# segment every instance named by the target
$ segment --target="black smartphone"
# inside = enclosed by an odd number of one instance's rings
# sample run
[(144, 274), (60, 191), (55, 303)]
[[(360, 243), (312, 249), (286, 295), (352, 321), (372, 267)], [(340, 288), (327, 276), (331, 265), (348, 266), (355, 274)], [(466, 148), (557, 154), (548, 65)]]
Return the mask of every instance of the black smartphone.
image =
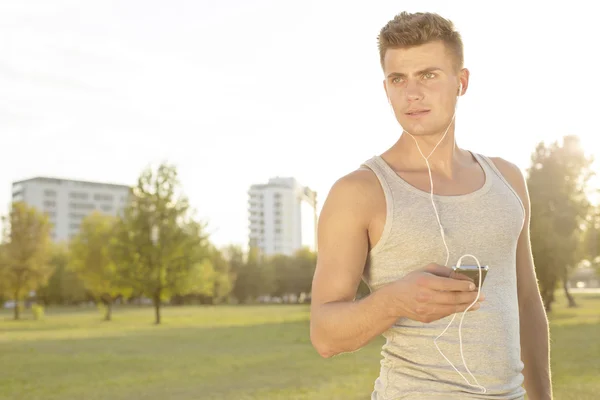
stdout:
[[(462, 274), (472, 279), (476, 286), (480, 285), (479, 284), (479, 278), (480, 268), (476, 265), (461, 265), (461, 266), (453, 268), (455, 272)], [(481, 267), (481, 285), (483, 285), (486, 276), (489, 269), (490, 268), (486, 265)]]

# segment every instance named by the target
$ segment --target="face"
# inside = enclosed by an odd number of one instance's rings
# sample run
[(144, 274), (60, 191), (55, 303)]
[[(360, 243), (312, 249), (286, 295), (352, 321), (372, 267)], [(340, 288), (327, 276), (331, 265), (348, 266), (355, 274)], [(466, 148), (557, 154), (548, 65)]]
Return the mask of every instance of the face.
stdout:
[(396, 118), (404, 130), (416, 136), (431, 135), (443, 133), (451, 122), (453, 115), (461, 82), (463, 94), (468, 86), (468, 69), (456, 71), (453, 58), (442, 42), (433, 42), (415, 47), (402, 49), (390, 49), (386, 52), (384, 60), (384, 89), (391, 102)]

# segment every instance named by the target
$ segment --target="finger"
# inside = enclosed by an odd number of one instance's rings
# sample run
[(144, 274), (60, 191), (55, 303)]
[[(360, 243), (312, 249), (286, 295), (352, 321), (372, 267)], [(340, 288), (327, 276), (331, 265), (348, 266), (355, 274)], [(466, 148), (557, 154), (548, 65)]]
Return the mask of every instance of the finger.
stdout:
[(451, 268), (437, 264), (433, 263), (430, 264), (423, 268), (424, 271), (440, 277), (450, 277), (453, 272)]
[[(457, 305), (470, 304), (477, 299), (477, 291), (466, 292), (454, 291), (434, 291), (432, 297), (432, 302), (437, 304), (444, 305)], [(482, 301), (486, 299), (483, 293), (480, 292), (478, 301)]]
[(478, 310), (480, 307), (480, 301), (471, 306), (473, 302), (469, 302), (469, 303), (453, 305), (440, 305), (436, 307), (436, 311), (445, 316), (457, 313), (461, 313), (468, 309), (469, 312)]
[(462, 280), (466, 280), (474, 283), (475, 281), (470, 277), (464, 274), (452, 270), (449, 276), (450, 278), (455, 279)]
[(470, 281), (445, 277), (441, 277), (436, 275), (430, 274), (425, 274), (421, 280), (421, 284), (426, 287), (433, 290), (444, 291), (458, 291), (469, 292), (477, 289), (474, 283)]

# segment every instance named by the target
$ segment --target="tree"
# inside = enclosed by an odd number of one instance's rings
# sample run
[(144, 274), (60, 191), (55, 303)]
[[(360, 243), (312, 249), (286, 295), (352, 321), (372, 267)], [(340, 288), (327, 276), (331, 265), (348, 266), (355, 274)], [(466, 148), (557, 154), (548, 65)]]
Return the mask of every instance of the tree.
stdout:
[(243, 266), (239, 267), (233, 291), (234, 296), (241, 302), (250, 302), (256, 300), (259, 296), (271, 295), (275, 292), (277, 285), (275, 274), (274, 265), (266, 260), (259, 252), (257, 248), (250, 248)]
[(121, 273), (134, 290), (152, 299), (155, 310), (155, 323), (160, 325), (161, 319), (160, 311), (162, 303), (175, 295), (183, 295), (199, 290), (204, 275), (208, 269), (206, 264), (208, 244), (208, 237), (205, 233), (205, 226), (196, 221), (192, 217), (187, 198), (182, 194), (177, 172), (174, 166), (163, 163), (154, 171), (149, 168), (144, 170), (132, 192), (131, 200), (116, 231), (115, 256), (119, 262)]
[(233, 283), (234, 275), (232, 271), (232, 267), (225, 257), (223, 253), (219, 251), (216, 247), (212, 246), (209, 251), (209, 258), (215, 272), (213, 288), (211, 295), (213, 304), (220, 303), (226, 299), (230, 294), (233, 288)]
[(580, 250), (583, 254), (583, 258), (587, 259), (592, 267), (596, 269), (597, 273), (600, 274), (600, 206), (592, 207), (587, 223), (581, 248)]
[(527, 182), (531, 200), (531, 242), (541, 294), (547, 311), (551, 311), (551, 305), (554, 299), (554, 291), (559, 281), (561, 281), (571, 307), (577, 305), (568, 291), (568, 273), (582, 259), (578, 250), (589, 209), (589, 204), (585, 191), (587, 182), (591, 176), (590, 167), (592, 160), (585, 156), (577, 136), (565, 136), (561, 146), (557, 141), (548, 146), (543, 143), (538, 144), (532, 158), (532, 164), (528, 171)]
[(245, 256), (244, 252), (240, 246), (234, 245), (230, 245), (222, 250), (222, 254), (227, 263), (228, 263), (231, 283), (231, 294), (237, 298), (236, 291), (235, 293), (236, 284), (241, 268), (243, 268), (245, 264), (244, 260)]
[(306, 248), (302, 248), (295, 253), (293, 259), (293, 267), (295, 271), (295, 276), (294, 283), (291, 288), (291, 292), (300, 295), (300, 293), (310, 293), (312, 286), (312, 280), (316, 267), (317, 257), (315, 253)]
[(51, 226), (47, 216), (22, 202), (14, 202), (8, 216), (3, 218), (4, 228), (4, 240), (0, 248), (0, 279), (8, 292), (12, 295), (15, 302), (14, 315), (15, 320), (19, 320), (20, 302), (25, 293), (36, 290), (46, 283), (53, 270), (49, 261), (50, 253), (50, 234)]
[(120, 275), (112, 251), (112, 245), (115, 239), (116, 218), (97, 212), (93, 212), (83, 219), (79, 232), (72, 240), (70, 245), (71, 257), (69, 266), (83, 282), (86, 288), (94, 297), (97, 301), (101, 301), (106, 307), (105, 320), (110, 321), (112, 317), (112, 308), (114, 300), (119, 296), (128, 296), (131, 292), (131, 288), (126, 285)]
[(50, 262), (54, 270), (46, 285), (38, 290), (37, 294), (37, 298), (41, 299), (46, 305), (51, 304), (76, 304), (85, 301), (88, 296), (86, 289), (81, 279), (69, 267), (70, 254), (68, 248), (65, 244), (61, 243), (52, 246)]
[(316, 267), (316, 254), (312, 252), (307, 248), (302, 248), (295, 252), (293, 256), (279, 255), (272, 256), (268, 261), (271, 264), (274, 271), (276, 286), (273, 295), (278, 296), (293, 294), (299, 298), (302, 293), (311, 293), (312, 278)]

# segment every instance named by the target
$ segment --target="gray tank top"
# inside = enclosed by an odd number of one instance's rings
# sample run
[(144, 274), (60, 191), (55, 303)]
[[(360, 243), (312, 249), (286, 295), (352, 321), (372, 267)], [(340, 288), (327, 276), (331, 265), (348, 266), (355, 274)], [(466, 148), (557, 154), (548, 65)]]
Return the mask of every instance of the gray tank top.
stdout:
[[(424, 400), (453, 399), (524, 399), (522, 364), (520, 353), (519, 313), (516, 276), (516, 253), (517, 241), (525, 221), (525, 210), (519, 197), (489, 158), (473, 153), (485, 173), (485, 183), (481, 188), (468, 194), (453, 196), (434, 196), (450, 252), (450, 268), (463, 254), (472, 254), (489, 269), (482, 291), (486, 297), (479, 310), (467, 313), (462, 324), (463, 353), (468, 368), (488, 393), (482, 394), (480, 389), (468, 385), (445, 360), (435, 347), (434, 340), (450, 322), (451, 316), (431, 323), (422, 323), (401, 317), (383, 336), (387, 339), (382, 349), (380, 374), (375, 382), (371, 400), (417, 399)], [(429, 193), (416, 188), (404, 180), (379, 156), (374, 156), (360, 167), (372, 170), (382, 186), (387, 206), (387, 215), (381, 239), (369, 252), (363, 278), (372, 291), (403, 276), (413, 270), (433, 262), (443, 265), (447, 258)], [(475, 384), (463, 365), (460, 353), (458, 330), (461, 314), (458, 314), (450, 327), (437, 343), (446, 356), (471, 383)], [(461, 263), (476, 265), (475, 260), (466, 256)]]

